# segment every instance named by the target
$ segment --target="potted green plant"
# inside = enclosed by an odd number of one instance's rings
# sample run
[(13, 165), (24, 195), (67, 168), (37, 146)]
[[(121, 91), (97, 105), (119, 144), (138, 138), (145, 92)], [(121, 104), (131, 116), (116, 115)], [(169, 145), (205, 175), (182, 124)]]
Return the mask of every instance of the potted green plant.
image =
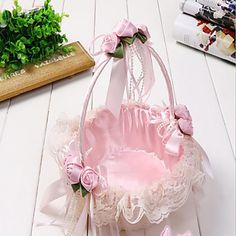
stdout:
[[(13, 73), (15, 72), (44, 61), (44, 60), (48, 60), (56, 55), (64, 55), (76, 50), (73, 46), (69, 45), (65, 46), (67, 39), (66, 35), (61, 32), (61, 23), (64, 17), (69, 16), (64, 13), (60, 14), (55, 12), (49, 0), (45, 0), (44, 5), (39, 8), (33, 9), (29, 11), (23, 11), (17, 0), (15, 0), (13, 9), (12, 11), (6, 10), (0, 12), (0, 77), (2, 81), (25, 73), (25, 69), (22, 73)], [(57, 76), (56, 80), (82, 70), (79, 69), (66, 73), (62, 72), (63, 76)], [(92, 59), (86, 54), (87, 57), (90, 62), (87, 67), (83, 67), (83, 70), (91, 67), (94, 63)], [(0, 80), (0, 95), (1, 93), (1, 87), (3, 90), (7, 83), (2, 83)], [(48, 82), (52, 82), (55, 79), (49, 78)], [(40, 86), (46, 84), (46, 80), (44, 83), (38, 83)], [(31, 79), (35, 76), (32, 74)], [(10, 96), (6, 96), (3, 98), (7, 98)], [(84, 48), (82, 51), (85, 53)], [(37, 84), (36, 87), (40, 87)], [(17, 89), (16, 87), (12, 89)], [(16, 94), (22, 93), (20, 92)]]
[(72, 50), (72, 48), (63, 46), (63, 43), (67, 41), (66, 35), (61, 33), (61, 28), (60, 24), (63, 18), (66, 14), (62, 13), (62, 14), (55, 13), (54, 9), (50, 4), (50, 0), (46, 0), (43, 7), (41, 8), (26, 12), (22, 12), (22, 9), (17, 0), (14, 0), (14, 7), (13, 11), (5, 10), (0, 14), (0, 64), (1, 67), (11, 70), (19, 70), (23, 65), (31, 63), (36, 63), (50, 57), (57, 52), (67, 52)]

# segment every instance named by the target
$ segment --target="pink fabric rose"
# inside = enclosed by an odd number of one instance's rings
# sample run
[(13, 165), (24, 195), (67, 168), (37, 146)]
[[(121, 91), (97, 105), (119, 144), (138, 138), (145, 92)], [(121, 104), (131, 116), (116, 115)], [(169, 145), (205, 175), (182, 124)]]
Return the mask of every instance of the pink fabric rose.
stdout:
[(191, 116), (186, 106), (184, 105), (177, 105), (175, 108), (175, 116), (178, 120), (178, 124), (181, 131), (185, 134), (189, 135), (193, 135), (192, 117)]
[(188, 120), (192, 120), (191, 116), (189, 112), (189, 111), (185, 105), (180, 104), (176, 106), (175, 109), (175, 116), (178, 118), (182, 118)]
[(116, 25), (113, 31), (114, 32), (118, 35), (116, 36), (123, 37), (133, 37), (135, 33), (139, 32), (138, 31), (137, 27), (130, 22), (129, 20), (125, 19), (123, 20)]
[(140, 32), (146, 36), (148, 40), (150, 38), (150, 34), (146, 25), (137, 25), (137, 27), (139, 31)]
[(118, 44), (119, 44), (120, 40), (118, 36), (114, 33), (112, 33), (107, 35), (106, 35), (103, 40), (103, 42), (101, 48), (103, 52), (108, 53), (114, 53)]
[(80, 181), (81, 175), (83, 171), (83, 166), (81, 164), (77, 163), (67, 163), (66, 166), (66, 173), (68, 177), (72, 184), (79, 183)]
[(97, 187), (99, 181), (99, 177), (97, 173), (90, 167), (86, 166), (88, 167), (85, 167), (81, 175), (81, 183), (85, 189), (89, 192), (90, 192)]
[(193, 133), (193, 129), (192, 122), (191, 120), (186, 120), (182, 118), (181, 117), (178, 121), (178, 124), (181, 130), (184, 134), (191, 135), (192, 137)]

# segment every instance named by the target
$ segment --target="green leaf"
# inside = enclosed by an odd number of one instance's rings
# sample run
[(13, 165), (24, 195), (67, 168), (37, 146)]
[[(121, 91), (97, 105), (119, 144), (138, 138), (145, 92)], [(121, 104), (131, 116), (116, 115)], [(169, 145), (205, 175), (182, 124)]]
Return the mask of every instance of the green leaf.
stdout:
[(62, 34), (60, 24), (65, 14), (60, 14), (56, 13), (50, 4), (51, 0), (44, 0), (44, 7), (27, 12), (23, 12), (17, 0), (14, 0), (14, 7), (12, 11), (5, 10), (0, 13), (0, 66), (10, 70), (16, 70), (29, 63), (35, 63), (50, 57), (55, 53), (65, 53), (71, 50), (68, 48), (62, 51), (62, 46), (67, 40), (66, 36)]
[(0, 59), (0, 67), (5, 67), (5, 63), (6, 65), (5, 61), (1, 61)]
[(17, 55), (18, 59), (20, 59), (22, 64), (27, 64), (29, 60), (28, 60), (27, 56), (21, 53)]
[(32, 54), (38, 54), (40, 52), (40, 48), (38, 47), (33, 47), (32, 50)]
[(136, 34), (132, 37), (122, 37), (121, 40), (123, 43), (127, 43), (129, 45), (133, 44), (133, 43), (135, 40), (137, 35)]
[(14, 0), (14, 4), (15, 10), (14, 8), (13, 13), (15, 13), (15, 15), (17, 15), (21, 12), (22, 8), (21, 7), (18, 3), (18, 0)]
[(50, 0), (45, 0), (44, 5), (45, 8), (48, 8), (50, 3)]
[(28, 24), (32, 25), (34, 23), (34, 19), (32, 18), (31, 17), (28, 21)]
[(1, 57), (2, 61), (9, 61), (9, 53), (5, 52)]
[(83, 198), (84, 197), (89, 193), (85, 188), (84, 188), (82, 184), (80, 186), (80, 190)]
[(3, 14), (0, 10), (0, 28), (5, 28), (7, 25), (6, 21), (3, 19)]
[(81, 184), (79, 183), (75, 184), (73, 184), (71, 185), (74, 192), (78, 192), (76, 191), (80, 190), (80, 188)]
[(26, 44), (30, 44), (30, 40), (23, 36), (20, 38), (20, 40), (21, 42), (26, 45)]
[(11, 12), (7, 10), (4, 10), (2, 14), (2, 18), (5, 22), (9, 22), (12, 16)]
[(74, 51), (74, 47), (72, 46), (64, 46), (63, 49), (64, 52), (67, 53)]
[(84, 188), (82, 184), (78, 183), (74, 184), (71, 185), (73, 190), (75, 193), (76, 193), (79, 189), (83, 198), (84, 197), (88, 194), (88, 191)]
[(136, 37), (139, 38), (142, 43), (145, 43), (147, 41), (147, 37), (143, 34), (139, 32), (137, 34), (136, 32)]
[(18, 62), (14, 63), (11, 63), (9, 66), (9, 68), (15, 71), (19, 70), (21, 67), (20, 63), (16, 63)]
[(18, 40), (15, 45), (17, 51), (25, 51), (25, 47), (24, 43), (20, 40)]
[(117, 46), (115, 52), (114, 53), (110, 53), (108, 54), (116, 58), (123, 58), (124, 56), (124, 46), (122, 42), (120, 42)]

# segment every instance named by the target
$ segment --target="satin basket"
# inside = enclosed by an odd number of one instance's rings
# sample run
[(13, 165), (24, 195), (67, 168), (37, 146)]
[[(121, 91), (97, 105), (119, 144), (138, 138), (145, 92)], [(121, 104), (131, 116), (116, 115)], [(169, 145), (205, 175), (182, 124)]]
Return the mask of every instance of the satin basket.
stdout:
[[(55, 144), (54, 153), (60, 172), (61, 179), (50, 186), (41, 207), (42, 212), (48, 213), (48, 206), (56, 199), (66, 196), (65, 206), (61, 206), (63, 219), (63, 227), (67, 235), (80, 236), (89, 235), (118, 236), (121, 229), (134, 229), (146, 227), (151, 224), (158, 224), (172, 212), (177, 210), (186, 202), (191, 191), (202, 186), (206, 173), (204, 163), (208, 162), (205, 152), (193, 138), (192, 118), (186, 106), (175, 103), (171, 82), (164, 64), (150, 42), (150, 35), (146, 26), (142, 25), (136, 25), (127, 20), (122, 20), (113, 30), (110, 34), (101, 36), (103, 39), (101, 49), (97, 54), (101, 56), (94, 69), (94, 74), (84, 101), (81, 117), (73, 120), (59, 121), (56, 130), (56, 137), (61, 140)], [(167, 87), (169, 101), (167, 105), (149, 105), (145, 100), (150, 93), (154, 83), (153, 60), (161, 67)], [(109, 62), (113, 63), (105, 106), (88, 112), (89, 102), (97, 80), (102, 77), (102, 72)]]

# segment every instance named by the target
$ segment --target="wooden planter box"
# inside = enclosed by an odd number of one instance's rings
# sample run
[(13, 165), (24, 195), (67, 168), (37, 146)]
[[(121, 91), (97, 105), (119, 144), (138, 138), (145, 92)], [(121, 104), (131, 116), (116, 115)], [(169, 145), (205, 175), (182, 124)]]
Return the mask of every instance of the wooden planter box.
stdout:
[(34, 65), (29, 65), (19, 71), (13, 73), (7, 76), (3, 75), (3, 70), (0, 69), (0, 102), (23, 93), (27, 92), (58, 80), (74, 75), (78, 73), (86, 70), (92, 67), (95, 63), (91, 56), (89, 55), (79, 42), (74, 42), (76, 43), (69, 44), (74, 47), (74, 51), (64, 55), (56, 55), (50, 59)]

